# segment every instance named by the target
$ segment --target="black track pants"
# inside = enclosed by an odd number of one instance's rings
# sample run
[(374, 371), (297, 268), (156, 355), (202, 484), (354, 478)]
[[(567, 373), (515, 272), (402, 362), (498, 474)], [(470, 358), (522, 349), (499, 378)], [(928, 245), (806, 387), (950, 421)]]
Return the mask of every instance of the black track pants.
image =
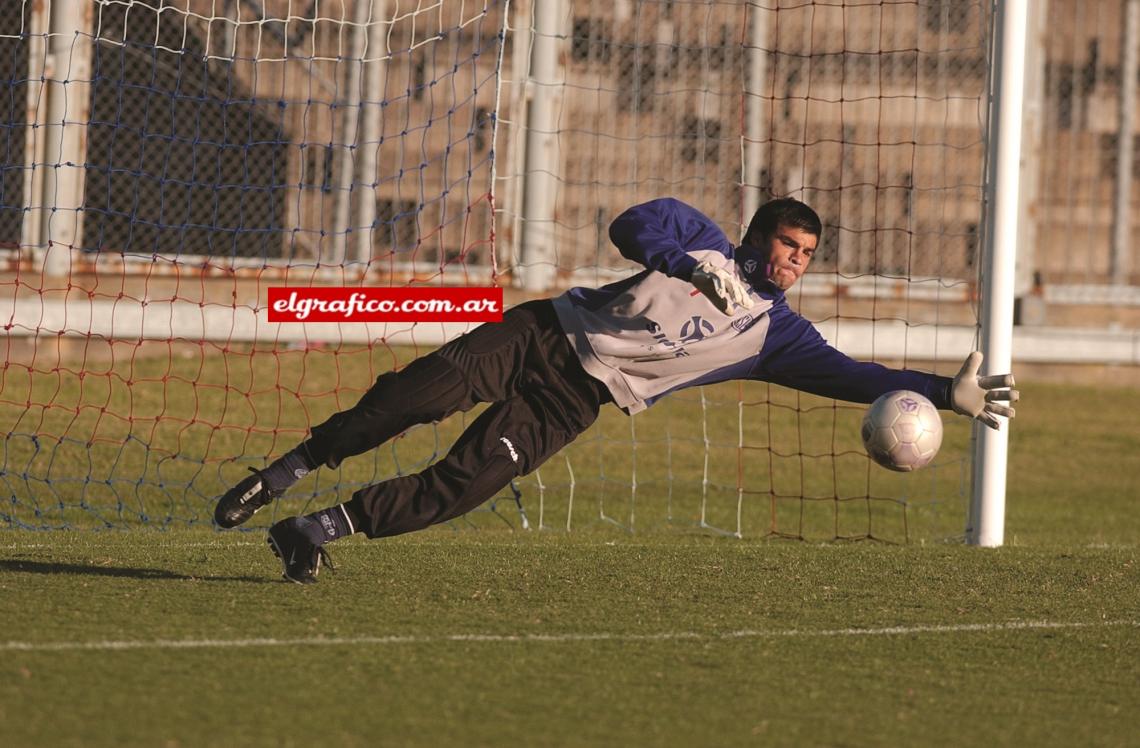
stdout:
[(475, 419), (443, 458), (418, 474), (398, 477), (356, 491), (348, 507), (364, 524), (356, 529), (374, 538), (411, 532), (467, 513), (497, 493), (515, 477), (532, 471), (589, 427), (596, 420), (600, 405), (612, 399), (604, 385), (585, 372), (559, 324), (550, 300), (525, 303), (506, 312), (502, 322), (485, 324), (398, 371), (383, 374), (354, 407), (313, 428), (306, 446), (313, 460), (335, 468), (343, 459), (375, 448), (413, 425), (434, 422), (483, 402), (494, 403)]

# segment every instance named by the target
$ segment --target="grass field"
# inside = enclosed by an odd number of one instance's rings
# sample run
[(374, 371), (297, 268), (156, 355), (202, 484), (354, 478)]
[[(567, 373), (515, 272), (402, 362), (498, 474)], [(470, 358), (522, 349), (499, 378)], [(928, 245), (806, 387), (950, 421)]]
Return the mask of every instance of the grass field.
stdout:
[[(691, 486), (679, 481), (672, 519), (653, 516), (663, 503), (650, 455), (640, 455), (638, 498), (631, 504), (623, 462), (613, 481), (581, 481), (571, 531), (552, 476), (545, 532), (522, 531), (483, 511), (473, 522), (378, 543), (353, 538), (330, 548), (339, 568), (309, 589), (282, 582), (260, 532), (219, 533), (182, 519), (107, 530), (0, 530), (0, 664), (0, 745), (740, 745), (1136, 745), (1140, 727), (1140, 478), (1139, 392), (1104, 388), (1028, 385), (1013, 433), (1006, 548), (981, 550), (942, 541), (962, 515), (952, 499), (932, 530), (917, 528), (925, 509), (873, 498), (899, 488), (916, 493), (915, 482), (878, 485), (879, 476), (833, 479), (820, 492), (852, 493), (854, 536), (869, 526), (896, 540), (899, 511), (909, 516), (908, 542), (828, 542), (834, 518), (846, 522), (845, 501), (809, 503), (801, 541), (768, 537), (777, 481), (812, 481), (812, 458), (773, 459), (748, 469), (752, 481), (775, 469), (740, 540), (698, 529)], [(15, 512), (26, 512), (38, 480), (13, 478), (15, 465), (31, 476), (41, 467), (22, 439), (9, 439), (4, 461)], [(821, 440), (844, 439), (858, 413), (799, 400), (793, 418), (823, 421)], [(626, 421), (618, 419), (582, 449), (610, 459)], [(315, 485), (280, 508), (289, 512), (332, 497)], [(722, 526), (736, 513), (734, 485), (711, 506)], [(965, 449), (965, 431), (951, 420), (946, 450), (951, 478), (954, 451)], [(600, 520), (598, 492), (606, 492), (619, 525)], [(771, 421), (751, 442), (779, 442), (782, 427)], [(242, 470), (230, 464), (209, 466), (215, 483)], [(86, 515), (70, 505), (57, 511), (76, 527)], [(733, 444), (738, 426), (731, 418), (719, 438)], [(39, 417), (50, 431), (57, 414), (44, 409)], [(533, 485), (523, 486), (534, 524)], [(448, 430), (415, 437), (447, 441)], [(288, 440), (252, 430), (247, 438)], [(46, 518), (58, 508), (44, 500)]]
[(1001, 549), (747, 542), (707, 538), (649, 538), (487, 533), (427, 533), (386, 543), (349, 542), (335, 549), (341, 569), (310, 589), (280, 582), (259, 538), (190, 532), (144, 537), (119, 533), (7, 537), (0, 576), (6, 633), (0, 678), (0, 743), (7, 745), (742, 745), (1135, 745), (1140, 707), (1140, 599), (1136, 548)]

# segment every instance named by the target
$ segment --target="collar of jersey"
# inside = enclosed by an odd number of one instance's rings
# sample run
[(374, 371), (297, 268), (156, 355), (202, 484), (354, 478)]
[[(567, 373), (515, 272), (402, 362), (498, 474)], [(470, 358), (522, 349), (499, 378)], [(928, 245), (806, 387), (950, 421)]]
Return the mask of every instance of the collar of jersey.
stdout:
[[(763, 271), (767, 264), (766, 259), (758, 249), (746, 244), (742, 244), (734, 250), (734, 258), (740, 267), (741, 273), (760, 297), (777, 303), (783, 299), (786, 293), (765, 277)], [(750, 273), (745, 270), (745, 263), (749, 260), (756, 260), (756, 268)]]

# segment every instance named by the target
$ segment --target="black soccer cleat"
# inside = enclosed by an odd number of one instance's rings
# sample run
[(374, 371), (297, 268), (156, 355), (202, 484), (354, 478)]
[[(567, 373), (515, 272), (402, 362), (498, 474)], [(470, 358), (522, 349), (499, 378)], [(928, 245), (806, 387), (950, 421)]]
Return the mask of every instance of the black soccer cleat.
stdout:
[(215, 521), (218, 526), (225, 529), (233, 528), (247, 521), (260, 509), (284, 494), (285, 489), (270, 489), (261, 472), (254, 468), (248, 468), (254, 474), (239, 482), (219, 499), (215, 511)]
[(274, 524), (269, 531), (267, 541), (271, 549), (283, 563), (283, 577), (287, 580), (301, 584), (311, 584), (315, 582), (323, 561), (331, 570), (336, 570), (331, 558), (322, 546), (313, 543), (301, 528), (300, 523), (310, 521), (297, 517), (289, 517)]

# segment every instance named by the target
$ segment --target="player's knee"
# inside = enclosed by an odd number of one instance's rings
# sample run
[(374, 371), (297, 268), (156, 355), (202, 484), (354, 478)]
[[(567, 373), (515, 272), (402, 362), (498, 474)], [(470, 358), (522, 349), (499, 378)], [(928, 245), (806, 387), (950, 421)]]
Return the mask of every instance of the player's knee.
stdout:
[(466, 388), (465, 377), (452, 363), (438, 356), (430, 355), (415, 360), (401, 371), (382, 374), (362, 400), (362, 406), (382, 412), (416, 413), (429, 411), (434, 415), (438, 411), (452, 411), (462, 401)]
[(474, 474), (462, 481), (459, 492), (454, 503), (444, 513), (438, 521), (446, 521), (460, 516), (478, 507), (504, 489), (518, 474), (516, 465), (508, 457), (496, 455), (486, 461)]

